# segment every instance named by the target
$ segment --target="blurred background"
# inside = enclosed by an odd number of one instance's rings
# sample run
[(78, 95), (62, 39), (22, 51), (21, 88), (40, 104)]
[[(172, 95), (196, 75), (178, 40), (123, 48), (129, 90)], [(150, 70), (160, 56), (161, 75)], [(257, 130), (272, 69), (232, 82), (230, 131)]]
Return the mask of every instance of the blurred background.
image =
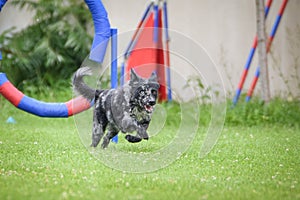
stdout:
[[(10, 80), (22, 91), (35, 94), (43, 91), (44, 87), (57, 88), (67, 87), (69, 90), (71, 74), (77, 69), (88, 54), (93, 36), (93, 26), (90, 14), (83, 0), (50, 1), (44, 0), (38, 0), (33, 3), (29, 1), (8, 1), (0, 13), (0, 48), (2, 52), (1, 71), (5, 72)], [(183, 1), (173, 0), (168, 2), (168, 14), (170, 31), (182, 34), (204, 48), (215, 64), (223, 80), (229, 98), (233, 97), (239, 81), (256, 33), (256, 5), (254, 0), (250, 1), (230, 0), (223, 1), (215, 0), (189, 0)], [(290, 100), (300, 99), (300, 0), (289, 0), (268, 56), (271, 97), (279, 96)], [(126, 1), (114, 0), (103, 0), (109, 16), (111, 26), (117, 28), (119, 34), (133, 33), (150, 0), (130, 0)], [(273, 1), (266, 23), (266, 31), (269, 35), (282, 1)], [(176, 69), (188, 77), (193, 75), (193, 70), (183, 62), (178, 61), (176, 57), (171, 55), (171, 68)], [(245, 83), (244, 92), (249, 88), (257, 65), (257, 53), (253, 61)], [(120, 40), (120, 53), (129, 41)], [(182, 85), (176, 86), (176, 80), (172, 79), (177, 90), (182, 90)], [(258, 96), (260, 88), (258, 84), (254, 94)], [(171, 36), (170, 48), (172, 52), (172, 33)], [(36, 89), (37, 85), (42, 89)]]

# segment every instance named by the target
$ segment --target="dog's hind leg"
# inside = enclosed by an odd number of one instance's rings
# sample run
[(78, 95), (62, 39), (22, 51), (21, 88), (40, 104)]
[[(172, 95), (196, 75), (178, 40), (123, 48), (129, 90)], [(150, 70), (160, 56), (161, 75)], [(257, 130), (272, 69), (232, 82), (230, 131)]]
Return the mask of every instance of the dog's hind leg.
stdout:
[(119, 130), (116, 129), (116, 128), (109, 126), (109, 129), (106, 135), (103, 137), (103, 141), (101, 145), (102, 148), (106, 148), (108, 145), (111, 139), (117, 135), (119, 131)]
[(100, 112), (95, 111), (94, 114), (93, 124), (92, 141), (91, 147), (96, 147), (99, 143), (104, 134), (106, 127), (108, 123), (108, 121), (104, 114)]

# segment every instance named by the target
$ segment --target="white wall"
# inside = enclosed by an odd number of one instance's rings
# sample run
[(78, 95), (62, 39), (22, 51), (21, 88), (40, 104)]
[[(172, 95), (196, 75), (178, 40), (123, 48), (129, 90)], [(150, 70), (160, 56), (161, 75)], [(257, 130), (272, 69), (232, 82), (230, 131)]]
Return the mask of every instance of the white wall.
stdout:
[(33, 18), (34, 15), (26, 10), (24, 10), (16, 9), (15, 7), (11, 6), (10, 2), (7, 2), (2, 9), (2, 10), (0, 13), (0, 33), (9, 28), (14, 27), (17, 29), (15, 30), (19, 30), (26, 27), (28, 24), (32, 23), (34, 19)]
[[(187, 38), (204, 47), (216, 65), (225, 83), (226, 90), (232, 95), (235, 91), (251, 47), (255, 32), (256, 27), (255, 0), (228, 0), (224, 1), (216, 0), (168, 0), (169, 23), (170, 29)], [(289, 91), (293, 93), (289, 95), (300, 99), (300, 59), (296, 59), (300, 56), (300, 0), (290, 0), (288, 3), (272, 46), (269, 58), (271, 92), (273, 96), (280, 94), (286, 95)], [(132, 33), (125, 33), (135, 29), (146, 7), (150, 0), (103, 0), (109, 14), (111, 25), (118, 28), (121, 35), (120, 48), (124, 49), (127, 44)], [(11, 26), (16, 26), (22, 28), (33, 21), (31, 13), (20, 12), (6, 4), (0, 15), (0, 32)], [(175, 55), (171, 55), (171, 64), (174, 69), (186, 77), (194, 73), (192, 69), (186, 61)], [(269, 33), (274, 22), (280, 6), (281, 0), (274, 1), (267, 20), (267, 32)], [(253, 76), (257, 63), (257, 54), (252, 63), (245, 86), (245, 93), (249, 86)], [(171, 35), (171, 51), (178, 52), (180, 49), (172, 49), (179, 46), (180, 41), (174, 41)], [(184, 84), (177, 80), (172, 81), (179, 91)], [(185, 54), (195, 53), (198, 49), (187, 49)], [(259, 94), (259, 85), (254, 93)], [(203, 62), (203, 69), (208, 64)], [(216, 77), (203, 77), (209, 79), (213, 79)], [(181, 55), (189, 59), (189, 55)], [(177, 44), (172, 46), (172, 42)]]

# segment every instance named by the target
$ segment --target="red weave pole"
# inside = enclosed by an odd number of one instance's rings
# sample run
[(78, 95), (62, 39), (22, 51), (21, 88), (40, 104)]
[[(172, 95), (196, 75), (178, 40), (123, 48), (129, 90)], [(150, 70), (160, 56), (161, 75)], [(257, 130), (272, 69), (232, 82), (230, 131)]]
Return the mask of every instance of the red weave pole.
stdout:
[[(285, 9), (288, 2), (288, 0), (283, 0), (281, 5), (276, 19), (274, 24), (272, 28), (272, 30), (268, 38), (268, 39), (266, 46), (266, 50), (268, 54), (271, 46), (277, 30), (283, 14)], [(256, 74), (252, 81), (251, 87), (249, 88), (246, 99), (247, 102), (251, 99), (253, 92), (256, 86), (256, 84), (260, 74), (259, 71), (260, 71), (259, 67), (257, 67), (256, 72)]]
[(288, 2), (288, 0), (283, 0), (283, 1), (279, 10), (276, 20), (274, 24), (271, 32), (269, 36), (266, 49), (267, 49), (267, 54), (270, 50), (270, 48), (276, 33), (281, 19), (285, 9)]
[[(257, 35), (256, 35), (252, 44), (252, 46), (249, 54), (242, 74), (239, 82), (238, 87), (236, 91), (236, 93), (233, 99), (233, 105), (234, 107), (237, 103), (240, 96), (241, 92), (243, 88), (244, 83), (246, 79), (249, 69), (251, 65), (252, 60), (256, 50), (257, 44)], [(269, 11), (273, 1), (272, 0), (268, 0), (265, 6), (265, 19), (267, 18)]]

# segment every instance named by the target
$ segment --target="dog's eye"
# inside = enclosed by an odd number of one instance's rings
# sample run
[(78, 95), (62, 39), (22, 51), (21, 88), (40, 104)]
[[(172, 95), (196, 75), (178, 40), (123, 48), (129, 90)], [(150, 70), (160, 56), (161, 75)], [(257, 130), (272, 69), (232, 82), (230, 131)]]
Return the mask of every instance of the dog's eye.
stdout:
[(151, 94), (155, 96), (157, 96), (157, 91), (155, 90), (151, 90)]

